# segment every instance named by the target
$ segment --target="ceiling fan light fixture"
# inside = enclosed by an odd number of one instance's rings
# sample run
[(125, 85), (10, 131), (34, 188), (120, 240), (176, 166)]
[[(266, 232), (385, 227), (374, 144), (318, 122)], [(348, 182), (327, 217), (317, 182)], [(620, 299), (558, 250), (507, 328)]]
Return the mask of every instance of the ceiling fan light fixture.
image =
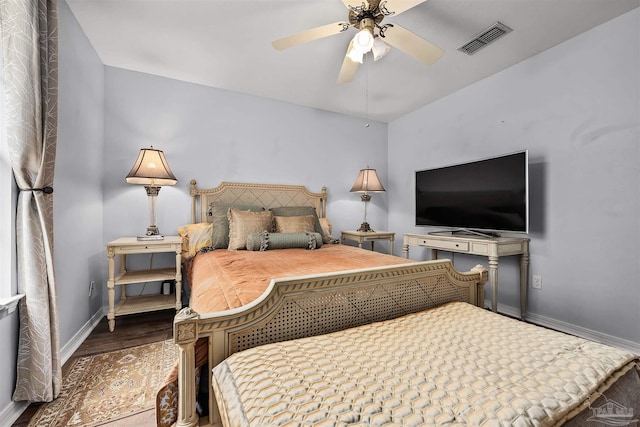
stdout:
[(364, 53), (357, 49), (352, 47), (346, 55), (351, 61), (362, 64), (363, 62)]
[(374, 61), (376, 61), (380, 59), (386, 55), (390, 50), (390, 46), (383, 42), (380, 37), (375, 37), (373, 43), (372, 50)]
[(353, 40), (353, 44), (354, 50), (358, 50), (363, 54), (369, 52), (372, 48), (374, 44), (374, 37), (370, 29), (366, 28), (362, 28), (354, 37)]

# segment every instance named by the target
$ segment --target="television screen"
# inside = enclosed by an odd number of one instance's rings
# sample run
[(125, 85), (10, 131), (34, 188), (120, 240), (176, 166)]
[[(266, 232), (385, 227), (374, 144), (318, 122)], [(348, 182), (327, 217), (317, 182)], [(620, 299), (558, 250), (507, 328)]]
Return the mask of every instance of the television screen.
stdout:
[(496, 232), (505, 231), (528, 233), (528, 151), (516, 153), (455, 165), (419, 171), (415, 175), (415, 221), (417, 226), (429, 226), (453, 228), (472, 231), (476, 230)]

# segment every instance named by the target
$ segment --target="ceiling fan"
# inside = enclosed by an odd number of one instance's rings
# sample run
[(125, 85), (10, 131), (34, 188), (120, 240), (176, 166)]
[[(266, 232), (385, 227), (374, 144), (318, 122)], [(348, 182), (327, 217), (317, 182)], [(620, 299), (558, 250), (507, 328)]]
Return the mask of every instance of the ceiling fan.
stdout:
[(425, 40), (408, 30), (396, 24), (382, 24), (383, 19), (387, 16), (395, 16), (422, 3), (427, 0), (364, 0), (358, 7), (351, 4), (356, 0), (341, 0), (349, 10), (348, 22), (343, 21), (314, 28), (286, 37), (273, 41), (272, 44), (275, 49), (280, 50), (347, 31), (351, 27), (359, 30), (349, 44), (338, 78), (337, 83), (341, 84), (351, 82), (365, 54), (371, 51), (376, 61), (384, 56), (390, 50), (390, 46), (394, 47), (428, 65), (433, 65), (445, 52), (437, 46)]

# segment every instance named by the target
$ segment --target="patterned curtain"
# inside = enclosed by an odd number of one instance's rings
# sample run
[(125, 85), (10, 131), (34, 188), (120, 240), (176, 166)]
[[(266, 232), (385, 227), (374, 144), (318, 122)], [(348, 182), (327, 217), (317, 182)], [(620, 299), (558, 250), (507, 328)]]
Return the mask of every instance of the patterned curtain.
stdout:
[(17, 367), (17, 381), (13, 399), (37, 402), (46, 402), (55, 399), (60, 391), (62, 381), (56, 293), (53, 264), (53, 220), (52, 216), (54, 163), (55, 159), (57, 120), (57, 21), (56, 0), (0, 0), (0, 32), (2, 39), (3, 71), (5, 93), (6, 133), (11, 164), (19, 190), (16, 224), (19, 292), (27, 295), (20, 302), (20, 325)]

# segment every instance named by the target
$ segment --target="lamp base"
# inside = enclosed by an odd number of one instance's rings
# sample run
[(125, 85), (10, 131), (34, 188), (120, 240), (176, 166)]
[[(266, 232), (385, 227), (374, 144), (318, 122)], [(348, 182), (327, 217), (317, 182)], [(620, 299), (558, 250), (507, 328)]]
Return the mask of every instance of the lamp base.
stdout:
[(160, 233), (158, 227), (154, 225), (150, 225), (147, 229), (146, 235), (149, 236), (159, 235)]
[(139, 241), (150, 241), (163, 240), (164, 236), (160, 234), (158, 227), (154, 225), (150, 225), (147, 229), (146, 235), (142, 236), (138, 236), (137, 239)]
[(356, 231), (361, 232), (375, 232), (370, 226), (368, 222), (364, 221)]
[(137, 236), (137, 240), (140, 241), (153, 241), (164, 240), (164, 235), (145, 235), (143, 236)]

